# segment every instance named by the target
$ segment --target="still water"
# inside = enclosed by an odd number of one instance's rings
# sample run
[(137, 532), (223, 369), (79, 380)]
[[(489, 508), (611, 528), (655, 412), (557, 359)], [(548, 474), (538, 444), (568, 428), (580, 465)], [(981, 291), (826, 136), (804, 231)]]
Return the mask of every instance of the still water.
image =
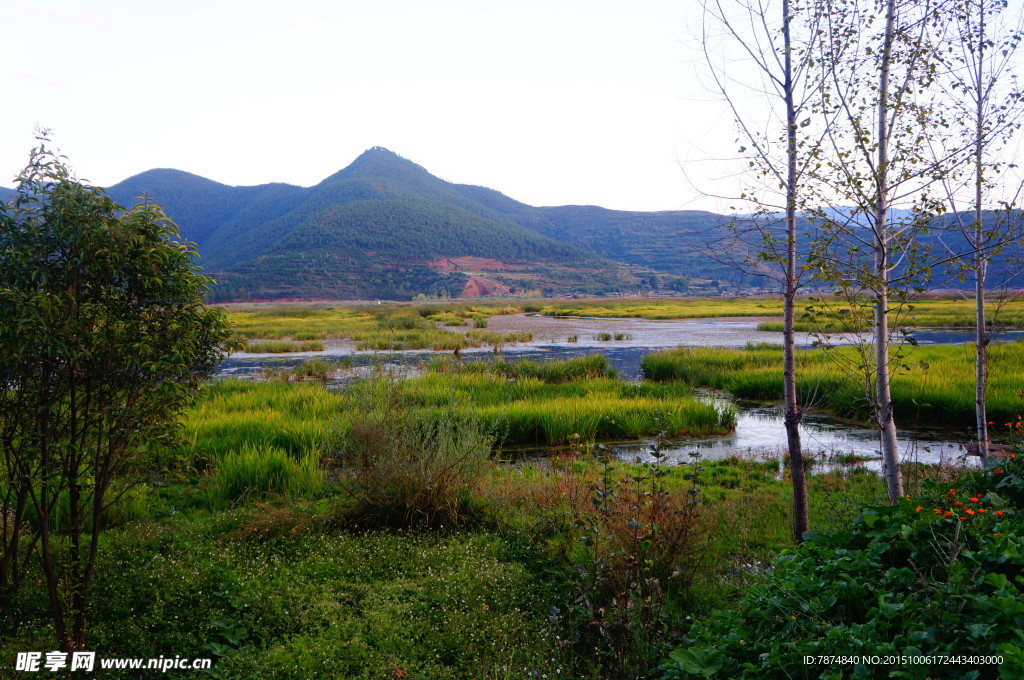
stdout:
[[(500, 356), (507, 360), (529, 358), (541, 361), (602, 353), (625, 380), (641, 380), (640, 360), (647, 353), (673, 347), (742, 347), (751, 342), (781, 343), (781, 334), (756, 330), (761, 318), (690, 319), (659, 321), (541, 317), (534, 315), (510, 315), (490, 318), (489, 331), (532, 330), (534, 341), (508, 346)], [(737, 410), (736, 431), (722, 437), (666, 442), (661, 447), (670, 460), (686, 461), (696, 452), (705, 460), (739, 454), (755, 457), (777, 457), (785, 448), (785, 435), (779, 405), (731, 401), (727, 395), (704, 392), (703, 397), (714, 401), (719, 407)], [(256, 377), (264, 368), (294, 366), (311, 357), (331, 359), (351, 358), (351, 368), (344, 372), (346, 376), (362, 376), (376, 366), (403, 373), (413, 373), (423, 360), (439, 353), (419, 351), (384, 352), (376, 351), (355, 351), (351, 343), (337, 343), (321, 351), (283, 355), (237, 353), (221, 362), (220, 376)], [(880, 460), (877, 431), (861, 424), (839, 420), (821, 411), (806, 414), (801, 432), (806, 452), (826, 460), (852, 455), (863, 458), (865, 467), (879, 469)], [(965, 454), (962, 444), (971, 440), (970, 428), (944, 429), (911, 427), (899, 430), (900, 447), (904, 460), (928, 463), (952, 462)], [(951, 344), (969, 342), (974, 336), (969, 332), (942, 330), (919, 330), (913, 335), (917, 344)], [(654, 440), (617, 443), (615, 447), (623, 457), (646, 456)], [(462, 350), (466, 358), (492, 359), (496, 356), (490, 348)], [(1000, 334), (1001, 341), (1024, 340), (1024, 332), (1017, 331)], [(622, 334), (622, 340), (600, 340), (602, 332)], [(814, 338), (802, 333), (797, 343), (811, 347)]]

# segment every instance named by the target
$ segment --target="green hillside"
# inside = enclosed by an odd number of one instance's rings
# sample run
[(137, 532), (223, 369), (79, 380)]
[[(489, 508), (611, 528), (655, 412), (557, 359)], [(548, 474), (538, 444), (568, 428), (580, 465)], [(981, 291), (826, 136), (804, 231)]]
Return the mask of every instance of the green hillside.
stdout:
[(178, 223), (183, 236), (197, 243), (201, 264), (219, 281), (213, 299), (342, 298), (377, 298), (406, 299), (419, 294), (456, 297), (462, 293), (471, 277), (484, 277), (490, 286), (516, 292), (532, 290), (594, 294), (638, 288), (643, 280), (623, 266), (588, 250), (546, 237), (461, 191), (460, 187), (434, 177), (422, 167), (387, 150), (376, 147), (365, 152), (348, 167), (307, 189), (278, 183), (253, 187), (231, 187), (176, 170), (152, 170), (124, 181), (108, 190), (114, 199), (128, 206), (143, 192), (164, 206), (168, 215)]

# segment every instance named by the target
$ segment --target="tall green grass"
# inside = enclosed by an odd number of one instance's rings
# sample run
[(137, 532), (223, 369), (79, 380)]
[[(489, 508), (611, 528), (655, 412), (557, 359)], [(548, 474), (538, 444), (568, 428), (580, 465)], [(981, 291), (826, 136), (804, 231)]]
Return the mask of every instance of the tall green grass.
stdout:
[(469, 374), (489, 373), (515, 379), (534, 378), (546, 383), (564, 383), (587, 378), (616, 377), (617, 373), (603, 354), (592, 355), (547, 361), (534, 361), (527, 359), (510, 362), (499, 360), (490, 362), (481, 360), (456, 361), (449, 357), (436, 357), (427, 361), (425, 365), (428, 371), (436, 373)]
[(295, 458), (282, 448), (271, 446), (259, 446), (247, 442), (241, 449), (223, 454), (216, 459), (214, 471), (209, 480), (209, 489), (214, 502), (229, 502), (244, 496), (253, 499), (274, 495), (296, 498), (309, 498), (322, 492), (324, 482), (318, 458), (313, 451), (306, 450)]
[[(670, 436), (723, 433), (735, 427), (734, 415), (694, 399), (688, 386), (676, 383), (629, 383), (605, 376), (614, 374), (603, 357), (586, 357), (548, 366), (533, 362), (471, 362), (444, 364), (434, 361), (434, 369), (422, 376), (398, 381), (396, 387), (411, 418), (421, 411), (440, 421), (453, 409), (481, 418), (506, 444), (535, 443), (564, 444), (576, 439), (623, 439), (666, 433)], [(170, 470), (202, 469), (231, 453), (247, 449), (272, 447), (282, 449), (294, 458), (322, 447), (336, 429), (350, 427), (350, 413), (357, 410), (374, 384), (392, 382), (390, 377), (377, 377), (338, 392), (316, 382), (259, 382), (225, 381), (212, 384), (184, 416), (184, 441), (175, 448), (154, 454), (154, 466)]]
[[(973, 377), (974, 345), (904, 347), (901, 356), (892, 366), (892, 388), (896, 417), (922, 425), (972, 425), (975, 417)], [(679, 380), (691, 385), (723, 389), (740, 398), (769, 400), (782, 398), (782, 348), (759, 346), (742, 350), (705, 348), (679, 349), (649, 354), (642, 361), (644, 376), (653, 380)], [(860, 370), (867, 360), (864, 348), (839, 347), (826, 350), (797, 351), (797, 388), (803, 403), (824, 406), (841, 415), (861, 418), (868, 416), (870, 377)], [(991, 344), (989, 353), (988, 414), (997, 426), (1010, 421), (1024, 410), (1024, 400), (1021, 395), (1024, 384), (1020, 369), (1024, 362), (1024, 343)]]
[(323, 343), (317, 340), (295, 341), (256, 341), (248, 340), (245, 345), (245, 351), (252, 353), (279, 353), (302, 352), (323, 351)]

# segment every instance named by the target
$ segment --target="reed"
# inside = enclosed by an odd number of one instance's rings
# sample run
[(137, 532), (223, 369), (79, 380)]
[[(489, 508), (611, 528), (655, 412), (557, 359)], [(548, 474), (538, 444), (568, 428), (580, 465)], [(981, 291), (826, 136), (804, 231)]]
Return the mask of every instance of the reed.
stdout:
[(323, 351), (323, 342), (316, 340), (311, 340), (299, 341), (295, 340), (283, 341), (256, 341), (248, 340), (245, 345), (245, 351), (251, 353), (282, 353)]
[[(903, 347), (900, 356), (893, 364), (892, 388), (896, 415), (899, 419), (923, 425), (970, 425), (974, 423), (973, 370), (974, 345)], [(739, 398), (769, 400), (782, 398), (781, 351), (776, 348), (757, 347), (743, 350), (702, 348), (673, 350), (647, 355), (642, 361), (644, 376), (652, 380), (679, 380), (689, 384), (727, 390)], [(863, 347), (839, 347), (826, 350), (797, 351), (797, 388), (804, 403), (827, 407), (840, 415), (863, 418), (869, 414), (868, 396), (871, 378), (859, 370), (864, 364)], [(1019, 370), (1024, 363), (1024, 343), (991, 344), (989, 351), (988, 413), (997, 427), (1009, 422), (1024, 409)]]
[(275, 494), (291, 498), (310, 498), (322, 492), (324, 482), (318, 458), (314, 453), (307, 450), (296, 458), (280, 447), (247, 443), (239, 449), (218, 456), (213, 473), (209, 478), (209, 493), (214, 504), (233, 501), (244, 496), (253, 500)]

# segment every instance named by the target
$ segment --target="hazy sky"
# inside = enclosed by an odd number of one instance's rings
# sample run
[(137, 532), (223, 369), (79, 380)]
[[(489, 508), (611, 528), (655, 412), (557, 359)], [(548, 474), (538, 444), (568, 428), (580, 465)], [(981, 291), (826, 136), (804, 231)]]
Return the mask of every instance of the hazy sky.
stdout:
[(3, 0), (0, 82), (5, 101), (0, 129), (0, 185), (7, 186), (25, 163), (36, 126), (48, 127), (80, 176), (104, 187), (153, 167), (180, 168), (230, 185), (245, 185), (279, 181), (308, 186), (343, 168), (370, 146), (385, 146), (449, 181), (485, 185), (532, 205), (594, 204), (621, 209), (658, 210), (719, 207), (701, 197), (702, 184), (684, 162), (734, 138), (726, 111), (697, 84), (693, 45), (695, 3), (688, 0), (546, 0), (488, 1), (345, 0), (296, 2), (234, 1)]

